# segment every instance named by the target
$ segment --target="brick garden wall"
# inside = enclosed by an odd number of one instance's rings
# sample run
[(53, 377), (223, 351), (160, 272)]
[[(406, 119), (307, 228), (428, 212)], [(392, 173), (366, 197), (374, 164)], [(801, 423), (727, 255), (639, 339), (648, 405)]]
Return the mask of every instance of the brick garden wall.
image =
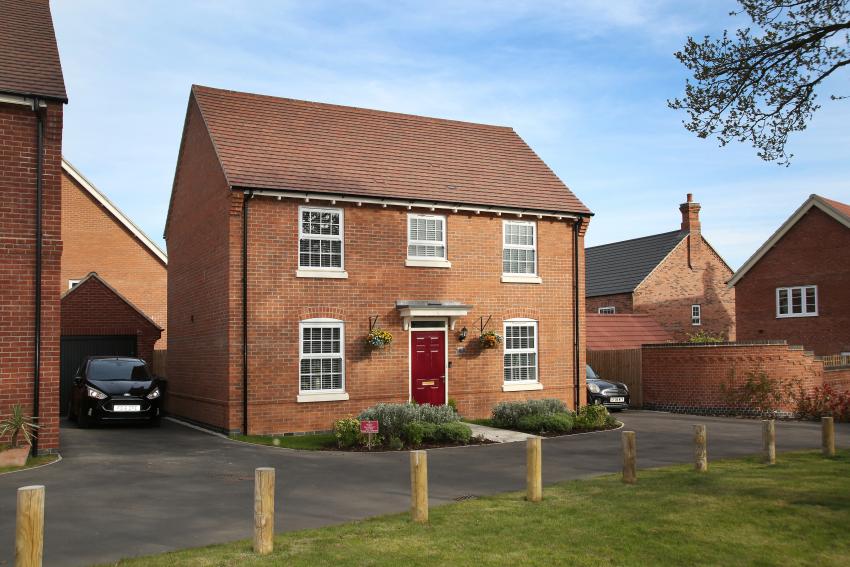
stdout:
[[(62, 200), (63, 204), (62, 227), (63, 252), (61, 266), (61, 282), (64, 290), (68, 289), (68, 280), (81, 279), (91, 272), (95, 272), (164, 329), (167, 323), (167, 277), (165, 264), (132, 234), (69, 175), (63, 171), (62, 178)], [(155, 348), (167, 349), (167, 328)]]
[[(766, 339), (784, 339), (793, 344), (800, 344), (820, 355), (830, 355), (850, 351), (850, 231), (815, 206), (799, 220), (770, 251), (757, 262), (735, 286), (737, 297), (737, 331), (739, 339), (753, 340)], [(776, 288), (798, 285), (818, 285), (818, 317), (776, 318)]]
[[(711, 414), (733, 413), (736, 408), (722, 391), (721, 386), (731, 382), (736, 386), (743, 384), (748, 373), (765, 371), (770, 378), (790, 384), (798, 381), (807, 390), (823, 384), (825, 379), (838, 383), (846, 379), (850, 383), (850, 370), (825, 372), (823, 362), (800, 347), (789, 346), (783, 341), (774, 341), (775, 344), (730, 343), (695, 345), (691, 344), (643, 345), (642, 353), (643, 408), (688, 413)], [(784, 406), (783, 411), (793, 411), (794, 407)]]
[[(27, 107), (0, 103), (0, 281), (0, 415), (7, 415), (13, 403), (23, 404), (28, 414), (32, 413), (33, 399), (35, 240), (36, 120), (34, 112)], [(39, 452), (55, 452), (59, 445), (59, 347), (61, 227), (61, 153), (63, 108), (61, 104), (50, 102), (44, 112), (43, 201), (42, 319), (40, 385)]]
[(161, 332), (158, 328), (120, 298), (97, 278), (90, 278), (64, 297), (61, 302), (61, 336), (121, 335), (137, 337), (137, 356), (152, 364), (154, 345), (160, 337)]

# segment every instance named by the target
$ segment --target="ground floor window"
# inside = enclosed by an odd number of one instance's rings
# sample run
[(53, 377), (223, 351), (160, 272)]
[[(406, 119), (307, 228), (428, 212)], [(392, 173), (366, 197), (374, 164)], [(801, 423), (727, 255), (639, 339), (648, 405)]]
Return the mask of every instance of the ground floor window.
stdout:
[(776, 293), (776, 311), (777, 317), (787, 317), (816, 316), (818, 313), (818, 307), (817, 286), (797, 286), (793, 287), (777, 288)]
[(536, 382), (538, 378), (538, 371), (537, 322), (532, 320), (507, 320), (505, 324), (504, 353), (504, 379), (505, 383), (528, 382)]
[(313, 393), (320, 392), (340, 392), (344, 390), (344, 325), (342, 321), (326, 319), (313, 319), (300, 322), (300, 391)]

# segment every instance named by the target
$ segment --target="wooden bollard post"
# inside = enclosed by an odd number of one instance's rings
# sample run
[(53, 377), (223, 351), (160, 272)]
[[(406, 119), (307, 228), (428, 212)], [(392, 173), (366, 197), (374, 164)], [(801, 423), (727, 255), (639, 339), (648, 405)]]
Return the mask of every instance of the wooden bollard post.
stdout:
[(275, 468), (262, 467), (255, 470), (254, 515), (254, 543), (253, 548), (256, 553), (262, 555), (270, 554), (273, 550), (274, 522)]
[(527, 438), (527, 476), (527, 500), (531, 502), (538, 502), (542, 500), (542, 445), (541, 438), (537, 437)]
[(427, 523), (429, 511), (428, 504), (427, 452), (422, 450), (410, 451), (411, 499), (411, 518), (414, 522), (421, 523)]
[(45, 489), (43, 485), (20, 487), (17, 492), (16, 532), (15, 547), (15, 567), (42, 567), (43, 554), (44, 508)]
[(694, 425), (695, 470), (698, 472), (706, 472), (708, 469), (707, 442), (707, 434), (705, 425)]
[(631, 431), (623, 431), (622, 435), (623, 461), (623, 482), (630, 484), (636, 483), (636, 441), (635, 432)]
[(763, 458), (765, 463), (771, 465), (775, 464), (776, 460), (775, 435), (775, 421), (771, 419), (762, 421), (763, 426), (762, 430), (763, 436)]
[(835, 457), (834, 421), (833, 417), (821, 417), (822, 427), (822, 451), (824, 456), (829, 457)]

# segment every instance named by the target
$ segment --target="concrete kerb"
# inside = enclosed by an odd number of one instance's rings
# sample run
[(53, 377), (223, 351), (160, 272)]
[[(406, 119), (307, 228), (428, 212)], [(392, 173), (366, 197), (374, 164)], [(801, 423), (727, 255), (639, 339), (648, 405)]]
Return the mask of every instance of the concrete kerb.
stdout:
[(9, 475), (23, 472), (27, 472), (31, 471), (56, 464), (60, 462), (62, 458), (61, 454), (56, 454), (56, 459), (50, 462), (45, 463), (32, 467), (27, 467), (12, 471), (7, 471), (0, 474), (0, 476)]

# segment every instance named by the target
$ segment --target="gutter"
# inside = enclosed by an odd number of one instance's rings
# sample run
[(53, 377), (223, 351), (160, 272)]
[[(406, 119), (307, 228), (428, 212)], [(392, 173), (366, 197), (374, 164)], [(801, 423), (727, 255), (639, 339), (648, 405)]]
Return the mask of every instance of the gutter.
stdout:
[(248, 218), (248, 203), (253, 197), (253, 191), (248, 190), (243, 193), (242, 216), (242, 249), (241, 253), (242, 267), (242, 375), (243, 401), (243, 412), (242, 435), (248, 435), (248, 386), (249, 370), (248, 363), (249, 359), (248, 348)]

